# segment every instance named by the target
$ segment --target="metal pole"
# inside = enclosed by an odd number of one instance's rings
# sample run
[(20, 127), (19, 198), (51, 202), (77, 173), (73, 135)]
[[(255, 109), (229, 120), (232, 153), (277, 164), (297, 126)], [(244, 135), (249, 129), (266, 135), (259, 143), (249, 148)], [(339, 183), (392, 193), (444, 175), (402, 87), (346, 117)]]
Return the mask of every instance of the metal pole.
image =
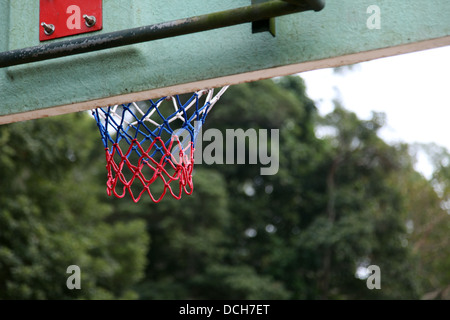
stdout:
[(220, 28), (266, 19), (309, 10), (320, 11), (324, 6), (324, 0), (276, 0), (244, 7), (183, 19), (119, 31), (52, 43), (0, 53), (0, 68), (46, 60), (83, 53), (97, 51), (112, 48), (183, 35)]

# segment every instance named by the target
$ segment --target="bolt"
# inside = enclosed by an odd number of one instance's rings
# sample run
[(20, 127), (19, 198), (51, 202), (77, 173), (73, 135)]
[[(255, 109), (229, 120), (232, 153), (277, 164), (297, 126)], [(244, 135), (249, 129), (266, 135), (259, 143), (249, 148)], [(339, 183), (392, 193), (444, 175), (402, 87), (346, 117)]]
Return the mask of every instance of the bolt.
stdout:
[(84, 20), (85, 18), (85, 23), (88, 28), (92, 27), (96, 24), (96, 20), (95, 16), (93, 16), (83, 15)]
[(44, 22), (42, 22), (41, 25), (44, 29), (44, 33), (48, 36), (49, 36), (54, 33), (55, 29), (55, 26), (52, 24), (47, 24)]

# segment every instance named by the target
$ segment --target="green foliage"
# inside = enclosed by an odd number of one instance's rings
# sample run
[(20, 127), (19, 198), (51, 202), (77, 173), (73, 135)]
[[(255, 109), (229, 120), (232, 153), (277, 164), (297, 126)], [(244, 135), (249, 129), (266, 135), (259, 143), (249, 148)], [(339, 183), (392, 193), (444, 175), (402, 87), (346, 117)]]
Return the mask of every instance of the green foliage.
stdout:
[(249, 266), (211, 265), (206, 269), (204, 273), (196, 276), (193, 281), (200, 291), (200, 298), (207, 299), (219, 299), (242, 300), (246, 299), (255, 300), (265, 300), (288, 299), (290, 295), (282, 283), (275, 281), (269, 276), (264, 276), (257, 274), (255, 270)]
[[(289, 298), (302, 299), (347, 298), (415, 298), (419, 296), (418, 285), (414, 275), (416, 269), (408, 266), (412, 258), (410, 248), (403, 245), (401, 240), (406, 234), (404, 223), (406, 215), (405, 200), (401, 194), (399, 185), (393, 184), (391, 176), (400, 171), (412, 171), (405, 148), (389, 146), (378, 137), (377, 132), (384, 124), (384, 115), (375, 113), (372, 119), (363, 121), (337, 104), (335, 110), (322, 120), (317, 116), (313, 103), (306, 97), (304, 84), (299, 77), (286, 77), (273, 81), (264, 81), (232, 87), (222, 99), (219, 107), (208, 118), (206, 126), (216, 128), (280, 128), (280, 170), (275, 176), (260, 176), (257, 166), (241, 165), (218, 166), (218, 170), (224, 173), (230, 198), (229, 207), (233, 222), (227, 229), (230, 238), (227, 260), (237, 267), (241, 265), (252, 266), (261, 277), (270, 276), (276, 282), (282, 283), (289, 294)], [(356, 267), (367, 263), (380, 265), (383, 271), (384, 289), (379, 292), (367, 290), (364, 282), (355, 277)], [(315, 131), (325, 127), (331, 129), (332, 135), (322, 139), (317, 138)], [(245, 189), (250, 187), (255, 191), (247, 195)], [(249, 236), (246, 230), (252, 230), (255, 235)]]
[[(97, 179), (103, 158), (95, 156), (98, 139), (92, 120), (85, 114), (76, 114), (62, 117), (24, 122), (0, 127), (0, 176), (0, 287), (0, 299), (62, 299), (77, 298), (84, 299), (131, 298), (137, 295), (131, 291), (132, 284), (142, 279), (148, 242), (144, 223), (138, 220), (128, 223), (119, 222), (111, 224), (104, 221), (112, 211), (111, 206), (102, 203)], [(82, 290), (69, 290), (66, 286), (67, 275), (66, 270), (69, 265), (77, 265), (81, 268)]]
[[(279, 129), (279, 171), (274, 175), (260, 175), (261, 164), (195, 165), (193, 194), (178, 201), (167, 196), (157, 205), (144, 196), (137, 205), (129, 199), (108, 198), (105, 194), (105, 162), (103, 148), (93, 120), (83, 113), (0, 126), (0, 299), (342, 299), (392, 299), (445, 298), (448, 290), (450, 258), (448, 250), (450, 187), (450, 155), (436, 146), (427, 146), (437, 168), (433, 179), (428, 181), (413, 169), (413, 160), (406, 145), (387, 145), (377, 134), (386, 121), (383, 114), (374, 113), (370, 120), (362, 120), (336, 102), (335, 110), (323, 118), (318, 115), (313, 102), (306, 96), (304, 83), (300, 77), (293, 76), (231, 86), (208, 117), (204, 129), (217, 128), (225, 135), (226, 129)], [(381, 290), (368, 290), (365, 281), (356, 275), (357, 269), (373, 264), (381, 267)], [(81, 267), (82, 290), (68, 290), (66, 268), (74, 264)]]
[(423, 299), (450, 299), (450, 275), (448, 271), (450, 267), (450, 240), (448, 236), (450, 232), (450, 153), (442, 147), (432, 144), (425, 145), (414, 145), (413, 149), (424, 152), (429, 158), (434, 168), (434, 172), (431, 181), (427, 181), (416, 172), (406, 176), (400, 177), (405, 195), (418, 195), (409, 198), (408, 207), (408, 231), (407, 240), (413, 249), (418, 266), (417, 277), (422, 280), (422, 286), (425, 293)]

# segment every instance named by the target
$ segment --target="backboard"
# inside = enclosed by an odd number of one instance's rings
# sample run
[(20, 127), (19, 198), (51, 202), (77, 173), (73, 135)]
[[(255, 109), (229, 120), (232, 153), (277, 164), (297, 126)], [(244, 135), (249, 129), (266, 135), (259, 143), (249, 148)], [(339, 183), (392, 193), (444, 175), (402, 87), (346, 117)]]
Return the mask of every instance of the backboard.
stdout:
[[(51, 29), (42, 29), (42, 7), (46, 2), (53, 3), (58, 1), (42, 0), (26, 1), (0, 0), (0, 98), (0, 124), (92, 109), (96, 107), (141, 100), (209, 88), (297, 73), (320, 68), (340, 66), (383, 57), (443, 46), (450, 44), (450, 0), (425, 1), (421, 0), (285, 0), (258, 1), (254, 0), (198, 0), (194, 1), (176, 0), (167, 1), (155, 0), (103, 0), (94, 13), (82, 13), (86, 1), (60, 0), (58, 31), (80, 23), (87, 32), (73, 33), (69, 30), (60, 37), (45, 39), (45, 31), (52, 34)], [(96, 42), (107, 42), (115, 35), (115, 41), (131, 36), (148, 25), (147, 30), (176, 27), (181, 30), (195, 19), (184, 20), (182, 25), (172, 22), (186, 18), (203, 16), (204, 25), (225, 17), (215, 13), (232, 10), (231, 18), (247, 12), (248, 8), (266, 2), (278, 5), (301, 6), (306, 8), (300, 12), (278, 16), (270, 24), (272, 32), (252, 32), (252, 23), (244, 23), (181, 35), (172, 35), (169, 30), (163, 39), (123, 45), (89, 52), (90, 37), (96, 37)], [(59, 49), (72, 50), (66, 42), (77, 41), (85, 50), (81, 54), (75, 50), (65, 57), (49, 57), (45, 60), (25, 63), (19, 61), (26, 55), (31, 56), (60, 43)], [(90, 30), (88, 18), (96, 14), (101, 14), (96, 20), (102, 22)], [(319, 3), (315, 10), (308, 10), (307, 6), (313, 6)], [(326, 2), (324, 9), (319, 6)]]

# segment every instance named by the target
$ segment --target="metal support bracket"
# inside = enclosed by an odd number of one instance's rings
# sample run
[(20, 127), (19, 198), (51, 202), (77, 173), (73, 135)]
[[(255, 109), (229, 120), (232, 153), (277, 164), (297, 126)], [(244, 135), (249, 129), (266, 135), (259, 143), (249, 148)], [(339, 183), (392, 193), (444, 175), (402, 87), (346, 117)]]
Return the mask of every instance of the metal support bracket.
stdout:
[[(252, 33), (269, 32), (274, 38), (276, 35), (276, 29), (275, 18), (270, 18), (268, 19), (260, 20), (252, 22)], [(271, 0), (251, 0), (251, 4), (253, 5), (270, 1)]]
[(50, 43), (28, 48), (13, 50), (0, 53), (0, 68), (57, 58), (129, 45), (199, 32), (247, 23), (265, 20), (280, 16), (312, 10), (319, 11), (325, 7), (325, 0), (273, 0), (244, 7), (178, 20), (113, 32)]

